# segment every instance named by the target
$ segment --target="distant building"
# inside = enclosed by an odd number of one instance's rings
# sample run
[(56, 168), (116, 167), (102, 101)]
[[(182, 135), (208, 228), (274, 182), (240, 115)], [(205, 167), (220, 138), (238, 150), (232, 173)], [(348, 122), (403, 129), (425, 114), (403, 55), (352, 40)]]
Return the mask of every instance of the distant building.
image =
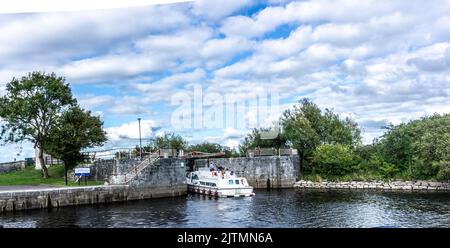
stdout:
[[(44, 153), (44, 162), (47, 167), (53, 165), (58, 164), (62, 164), (62, 161), (58, 159), (54, 158), (50, 155)], [(35, 155), (34, 159), (35, 165), (35, 169), (38, 170), (42, 169), (42, 168), (38, 155), (39, 154), (39, 150), (37, 149), (35, 149)]]

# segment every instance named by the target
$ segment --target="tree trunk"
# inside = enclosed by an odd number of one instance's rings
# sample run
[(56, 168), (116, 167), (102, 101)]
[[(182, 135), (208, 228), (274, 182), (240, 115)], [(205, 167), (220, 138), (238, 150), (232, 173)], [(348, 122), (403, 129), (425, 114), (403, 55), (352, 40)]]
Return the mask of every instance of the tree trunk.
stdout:
[(42, 145), (39, 145), (38, 147), (39, 153), (38, 155), (42, 170), (43, 174), (43, 178), (45, 178), (45, 179), (49, 177), (48, 170), (45, 164), (44, 158), (44, 154), (43, 150)]
[(303, 150), (300, 150), (300, 172), (303, 177), (304, 173), (304, 167), (303, 169), (304, 165), (303, 167), (304, 163), (303, 164), (304, 160), (304, 154)]
[(67, 170), (67, 166), (65, 162), (64, 164), (64, 173), (65, 181), (65, 185), (68, 185)]

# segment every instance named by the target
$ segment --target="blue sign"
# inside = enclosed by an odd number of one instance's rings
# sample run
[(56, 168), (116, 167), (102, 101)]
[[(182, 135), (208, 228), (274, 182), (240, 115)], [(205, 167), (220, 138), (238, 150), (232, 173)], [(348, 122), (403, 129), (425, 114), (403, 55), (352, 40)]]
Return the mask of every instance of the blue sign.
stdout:
[(75, 168), (75, 175), (78, 176), (89, 176), (91, 175), (90, 170), (90, 168)]

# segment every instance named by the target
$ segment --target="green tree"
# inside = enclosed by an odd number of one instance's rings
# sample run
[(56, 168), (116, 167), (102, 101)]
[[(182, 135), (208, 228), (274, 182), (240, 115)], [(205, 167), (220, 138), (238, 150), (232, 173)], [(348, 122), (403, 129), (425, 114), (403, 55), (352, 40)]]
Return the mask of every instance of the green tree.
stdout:
[(198, 144), (189, 146), (188, 151), (195, 151), (209, 153), (215, 153), (224, 152), (225, 148), (219, 144), (216, 143), (205, 142)]
[(395, 126), (391, 125), (387, 128), (387, 132), (382, 137), (379, 143), (380, 152), (386, 162), (394, 165), (396, 170), (417, 179), (427, 179), (436, 177), (441, 167), (432, 165), (441, 164), (445, 164), (445, 161), (450, 161), (450, 114), (442, 115), (436, 114), (431, 116), (412, 121)]
[(257, 128), (253, 129), (251, 133), (246, 136), (242, 144), (239, 145), (239, 151), (242, 156), (245, 156), (247, 150), (257, 148), (282, 148), (286, 146), (286, 141), (285, 136), (281, 135), (281, 133), (274, 138), (272, 139), (265, 139), (261, 136), (263, 132), (269, 132), (273, 130), (266, 128), (255, 129)]
[[(340, 116), (327, 109), (322, 113), (319, 107), (310, 100), (305, 98), (300, 101), (298, 105), (296, 105), (291, 109), (286, 110), (283, 114), (281, 121), (283, 128), (283, 136), (292, 143), (294, 147), (298, 149), (300, 157), (300, 166), (303, 172), (311, 171), (310, 163), (310, 159), (315, 148), (322, 144), (343, 144), (351, 147), (355, 147), (361, 144), (360, 130), (357, 123), (348, 118), (341, 119)], [(309, 166), (304, 166), (306, 164)]]
[(46, 152), (57, 158), (62, 160), (64, 163), (65, 180), (67, 185), (67, 171), (73, 168), (84, 159), (81, 150), (83, 149), (102, 145), (107, 140), (106, 136), (106, 132), (102, 129), (103, 123), (98, 116), (92, 116), (90, 111), (86, 111), (78, 107), (74, 107), (63, 113), (63, 114), (59, 120), (58, 125), (54, 128), (52, 130), (45, 148)]
[[(170, 149), (183, 150), (187, 150), (188, 148), (188, 142), (181, 136), (177, 134), (172, 133), (170, 134), (164, 134), (163, 136), (155, 137), (157, 138), (152, 138), (148, 145), (143, 148), (146, 152), (147, 151), (151, 150), (153, 152), (161, 148), (165, 149), (172, 148)], [(139, 148), (136, 149), (139, 150)]]
[(38, 149), (38, 158), (42, 167), (43, 177), (48, 179), (48, 171), (43, 159), (44, 148), (49, 139), (49, 135), (57, 124), (59, 119), (65, 110), (76, 104), (76, 100), (73, 97), (69, 85), (65, 83), (65, 78), (56, 76), (54, 73), (48, 74), (37, 72), (33, 72), (19, 79), (13, 78), (6, 86), (6, 95), (0, 98), (0, 117), (6, 122), (2, 127), (1, 136), (8, 142), (16, 142), (22, 140), (28, 140), (34, 143), (34, 147)]
[(313, 153), (312, 157), (312, 161), (314, 165), (313, 172), (324, 175), (337, 176), (342, 176), (350, 173), (355, 171), (356, 167), (360, 162), (360, 158), (358, 156), (354, 151), (353, 148), (347, 145), (335, 144), (322, 144), (317, 147)]

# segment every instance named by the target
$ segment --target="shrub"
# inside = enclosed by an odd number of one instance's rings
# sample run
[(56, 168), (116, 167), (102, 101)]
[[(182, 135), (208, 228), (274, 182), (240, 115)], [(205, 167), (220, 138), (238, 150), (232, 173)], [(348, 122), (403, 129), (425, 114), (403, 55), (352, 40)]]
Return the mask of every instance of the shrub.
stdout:
[(359, 163), (361, 159), (356, 154), (350, 146), (338, 144), (324, 144), (317, 147), (313, 153), (312, 159), (314, 165), (313, 169), (315, 173), (327, 175), (340, 176), (355, 172), (356, 168)]
[(445, 180), (450, 180), (450, 161), (442, 161), (438, 162), (434, 162), (432, 166), (434, 168), (437, 170), (436, 179), (444, 181)]
[(381, 175), (385, 178), (390, 178), (394, 177), (394, 176), (398, 171), (398, 169), (393, 164), (385, 162), (382, 162), (382, 163), (379, 168), (379, 171)]
[(381, 155), (376, 153), (371, 155), (368, 165), (370, 169), (370, 170), (374, 171), (378, 173), (384, 178), (392, 178), (397, 172), (398, 174), (399, 169), (393, 164), (386, 162)]

